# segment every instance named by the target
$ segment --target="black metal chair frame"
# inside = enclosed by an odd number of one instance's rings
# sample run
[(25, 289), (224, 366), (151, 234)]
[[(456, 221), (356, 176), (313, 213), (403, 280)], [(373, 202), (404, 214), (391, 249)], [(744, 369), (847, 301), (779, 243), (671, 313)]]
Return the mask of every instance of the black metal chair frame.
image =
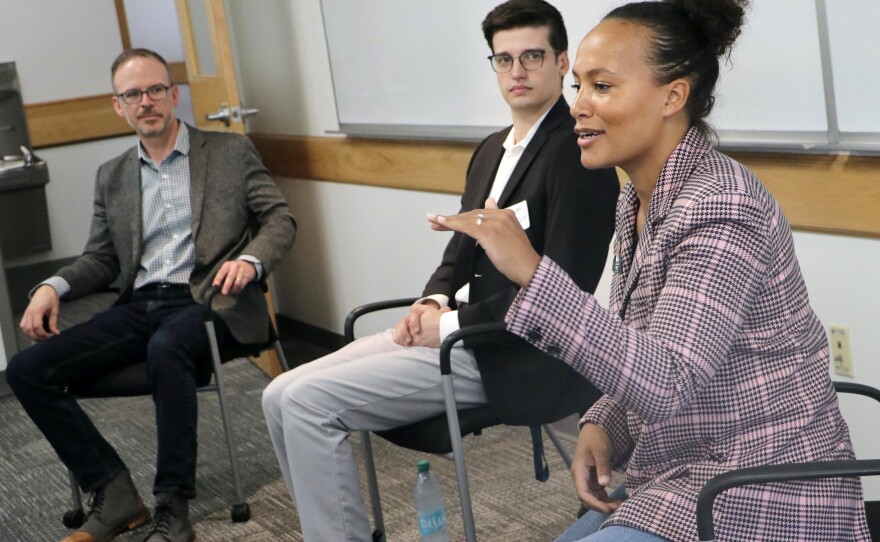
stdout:
[[(812, 462), (770, 465), (733, 470), (714, 477), (706, 483), (699, 493), (696, 512), (698, 537), (701, 542), (714, 542), (715, 538), (712, 510), (715, 498), (722, 492), (728, 489), (748, 485), (775, 482), (841, 477), (871, 476), (880, 474), (880, 459), (862, 460)], [(839, 393), (849, 393), (861, 395), (880, 401), (880, 390), (863, 384), (844, 382), (834, 382), (834, 388)]]
[[(269, 319), (269, 338), (264, 342), (248, 344), (238, 344), (220, 352), (217, 343), (213, 311), (210, 308), (215, 297), (221, 291), (216, 286), (208, 291), (203, 302), (204, 308), (204, 323), (211, 349), (212, 371), (201, 376), (197, 392), (216, 391), (225, 433), (234, 486), (234, 501), (230, 508), (231, 520), (236, 523), (249, 521), (251, 515), (249, 505), (245, 500), (243, 493), (235, 441), (231, 419), (226, 403), (226, 391), (221, 365), (228, 361), (244, 357), (257, 356), (270, 348), (274, 349), (284, 371), (289, 370), (275, 327)], [(109, 374), (81, 389), (70, 390), (79, 398), (125, 397), (147, 395), (151, 393), (146, 371), (146, 362), (127, 366)], [(76, 528), (82, 525), (85, 517), (79, 487), (72, 473), (69, 473), (73, 507), (64, 514), (63, 523), (69, 528)]]
[[(476, 534), (462, 442), (462, 436), (469, 434), (479, 435), (483, 429), (503, 423), (488, 406), (459, 410), (455, 401), (451, 368), (450, 353), (455, 344), (467, 338), (507, 333), (503, 321), (466, 327), (453, 332), (442, 341), (439, 352), (441, 384), (445, 403), (445, 414), (422, 422), (417, 422), (401, 428), (375, 433), (394, 444), (419, 451), (441, 455), (454, 461), (465, 537), (468, 542), (476, 542)], [(372, 536), (374, 542), (385, 541), (385, 531), (372, 448), (369, 431), (361, 431), (365, 465), (374, 521), (374, 530)], [(355, 308), (346, 318), (344, 329), (346, 343), (353, 342), (355, 322), (364, 315), (388, 309), (407, 307), (413, 304), (417, 298), (405, 298), (371, 303)], [(547, 423), (541, 426), (569, 468), (573, 459), (551, 425)], [(438, 440), (427, 446), (414, 446), (414, 440), (405, 438), (411, 431), (426, 431)], [(438, 432), (437, 424), (430, 423), (443, 418), (447, 421), (448, 433)]]

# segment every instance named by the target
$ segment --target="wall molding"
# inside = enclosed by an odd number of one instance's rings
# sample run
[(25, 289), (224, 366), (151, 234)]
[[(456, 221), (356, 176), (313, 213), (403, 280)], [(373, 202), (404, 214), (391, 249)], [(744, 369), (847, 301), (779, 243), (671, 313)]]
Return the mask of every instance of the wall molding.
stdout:
[[(133, 129), (122, 119), (116, 113), (112, 106), (112, 93), (25, 105), (25, 114), (29, 130), (32, 147), (37, 149), (133, 134)], [(188, 84), (185, 62), (169, 63), (174, 81), (179, 85)]]
[(111, 104), (112, 94), (108, 94), (27, 105), (24, 109), (29, 129), (32, 148), (43, 148), (119, 136), (133, 133), (131, 127), (116, 114)]
[(305, 137), (259, 134), (250, 134), (251, 138), (261, 155), (266, 166), (275, 176), (358, 184), (412, 190), (457, 194), (463, 192), (464, 176), (475, 144), (428, 141), (363, 139), (327, 137)]
[[(291, 136), (264, 134), (250, 134), (268, 169), (277, 177), (349, 183), (373, 186), (454, 194), (462, 194), (466, 169), (476, 143)], [(729, 154), (752, 169), (776, 197), (794, 229), (844, 235), (880, 238), (880, 157), (737, 152)]]

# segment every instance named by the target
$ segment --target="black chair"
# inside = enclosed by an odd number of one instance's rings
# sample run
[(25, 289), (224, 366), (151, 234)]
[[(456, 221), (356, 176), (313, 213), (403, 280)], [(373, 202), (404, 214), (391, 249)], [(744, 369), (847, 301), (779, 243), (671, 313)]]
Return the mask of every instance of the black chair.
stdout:
[[(446, 413), (432, 418), (387, 431), (380, 431), (375, 433), (396, 445), (422, 452), (443, 455), (454, 460), (465, 535), (468, 542), (475, 542), (476, 535), (461, 437), (469, 434), (480, 435), (482, 429), (505, 423), (512, 425), (527, 425), (503, 421), (491, 405), (459, 410), (456, 405), (452, 382), (450, 352), (454, 345), (463, 339), (509, 337), (503, 322), (465, 327), (452, 333), (442, 342), (439, 353), (440, 361), (440, 378), (445, 400)], [(543, 446), (541, 440), (541, 427), (546, 432), (567, 466), (571, 467), (571, 456), (550, 424), (573, 413), (568, 412), (552, 420), (548, 419), (538, 426), (530, 425), (535, 453), (536, 478), (545, 482), (549, 473), (543, 455)], [(370, 495), (375, 529), (372, 535), (374, 542), (385, 541), (384, 525), (369, 432), (362, 431), (365, 467)], [(404, 298), (367, 304), (353, 310), (346, 318), (344, 331), (347, 344), (354, 340), (354, 325), (359, 318), (370, 313), (393, 308), (409, 307), (417, 298)], [(521, 401), (530, 402), (532, 398), (522, 396)]]
[[(238, 344), (220, 351), (217, 344), (214, 323), (214, 314), (210, 309), (213, 299), (221, 290), (215, 287), (209, 290), (204, 300), (204, 320), (211, 347), (212, 368), (197, 375), (197, 392), (216, 391), (225, 432), (234, 486), (235, 499), (230, 508), (232, 522), (247, 522), (250, 518), (250, 508), (243, 495), (236, 449), (231, 419), (225, 402), (226, 394), (221, 365), (228, 361), (244, 357), (258, 356), (265, 350), (274, 349), (284, 371), (289, 370), (276, 330), (270, 318), (269, 322), (268, 339), (264, 342), (248, 344)], [(119, 369), (85, 385), (69, 389), (77, 398), (92, 398), (125, 397), (151, 395), (145, 362)], [(72, 473), (69, 473), (72, 494), (73, 508), (64, 514), (63, 523), (69, 528), (76, 528), (82, 525), (85, 517), (79, 487)]]
[[(701, 542), (714, 542), (715, 538), (712, 509), (715, 498), (725, 490), (746, 485), (798, 480), (806, 480), (835, 477), (866, 476), (880, 474), (880, 459), (865, 460), (831, 461), (769, 465), (733, 470), (714, 477), (705, 484), (699, 495), (696, 509), (698, 537)], [(843, 382), (834, 382), (835, 390), (839, 393), (852, 393), (872, 398), (880, 402), (880, 390), (862, 384)]]

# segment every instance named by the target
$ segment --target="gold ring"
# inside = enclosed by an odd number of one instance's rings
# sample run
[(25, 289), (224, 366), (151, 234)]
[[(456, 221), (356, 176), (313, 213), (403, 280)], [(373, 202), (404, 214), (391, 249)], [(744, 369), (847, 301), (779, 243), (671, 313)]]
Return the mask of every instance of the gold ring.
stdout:
[(476, 218), (476, 223), (479, 227), (483, 222), (485, 217), (483, 213), (479, 213), (477, 219)]

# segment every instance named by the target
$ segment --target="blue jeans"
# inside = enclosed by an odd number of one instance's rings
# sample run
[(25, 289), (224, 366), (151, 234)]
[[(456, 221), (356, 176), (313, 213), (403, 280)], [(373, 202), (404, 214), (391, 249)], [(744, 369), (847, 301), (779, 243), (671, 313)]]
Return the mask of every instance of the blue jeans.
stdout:
[[(66, 387), (92, 381), (125, 365), (147, 362), (147, 371), (156, 411), (158, 449), (154, 492), (174, 492), (190, 498), (195, 496), (196, 442), (197, 414), (196, 375), (211, 368), (209, 342), (204, 328), (203, 307), (193, 300), (188, 287), (151, 288), (135, 291), (128, 303), (116, 305), (96, 315), (90, 320), (22, 350), (9, 361), (6, 374), (8, 383), (26, 411), (53, 447), (61, 460), (74, 474), (83, 491), (90, 492), (103, 486), (125, 467), (115, 450), (102, 436)], [(215, 319), (219, 349), (235, 344), (231, 334), (219, 319)]]
[[(666, 539), (634, 528), (621, 526), (611, 526), (600, 530), (602, 524), (611, 514), (594, 511), (589, 511), (582, 516), (561, 535), (554, 542), (667, 542)], [(608, 496), (612, 499), (622, 501), (626, 500), (625, 486), (622, 484)]]

